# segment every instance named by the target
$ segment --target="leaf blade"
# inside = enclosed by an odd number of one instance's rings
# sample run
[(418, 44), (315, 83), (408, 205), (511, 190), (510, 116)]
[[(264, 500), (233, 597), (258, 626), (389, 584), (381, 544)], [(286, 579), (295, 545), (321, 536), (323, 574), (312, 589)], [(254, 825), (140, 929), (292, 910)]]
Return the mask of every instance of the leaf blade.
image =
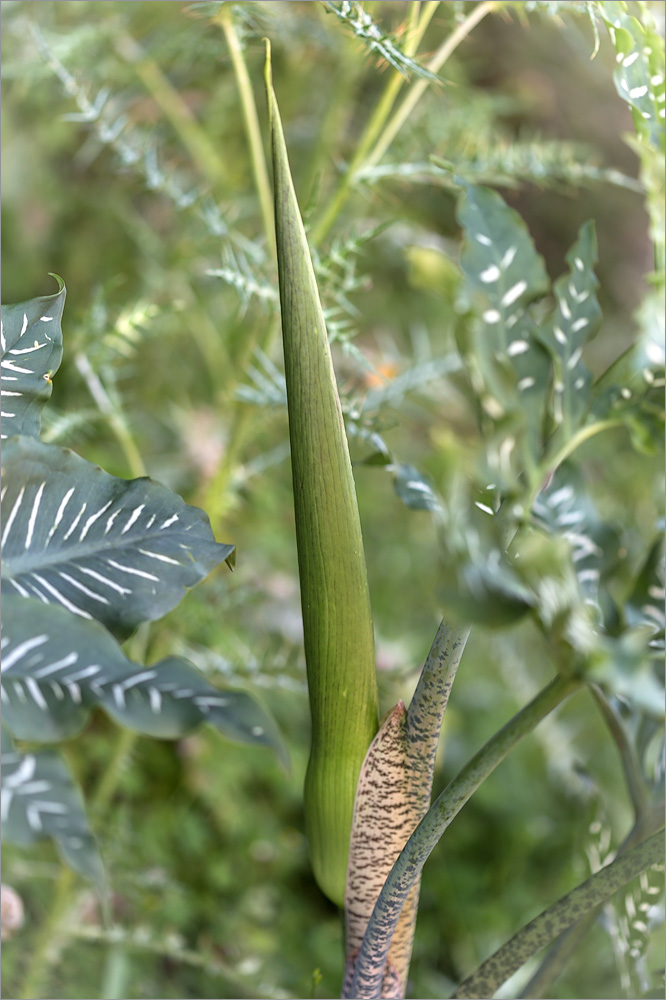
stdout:
[(2, 440), (18, 433), (39, 437), (42, 411), (52, 392), (52, 377), (59, 367), (62, 359), (62, 334), (61, 321), (66, 295), (65, 285), (57, 275), (52, 275), (60, 285), (58, 292), (19, 303), (2, 306), (2, 321), (0, 337), (2, 405)]
[(6, 619), (2, 642), (4, 665), (2, 679), (3, 722), (16, 738), (41, 742), (67, 739), (81, 731), (95, 705), (101, 708), (117, 722), (151, 737), (166, 739), (180, 738), (204, 722), (209, 722), (225, 735), (246, 743), (272, 747), (286, 765), (286, 753), (275, 722), (253, 697), (243, 691), (216, 688), (184, 658), (171, 657), (147, 667), (130, 661), (115, 640), (98, 622), (81, 619), (57, 605), (45, 604), (35, 599), (8, 595), (4, 598)]
[(5, 442), (2, 460), (3, 497), (3, 593), (16, 593), (59, 604), (85, 619), (96, 619), (120, 637), (126, 637), (139, 622), (162, 617), (180, 601), (186, 589), (195, 585), (231, 554), (235, 547), (215, 542), (207, 516), (162, 485), (147, 479), (120, 480), (68, 450), (20, 436)]

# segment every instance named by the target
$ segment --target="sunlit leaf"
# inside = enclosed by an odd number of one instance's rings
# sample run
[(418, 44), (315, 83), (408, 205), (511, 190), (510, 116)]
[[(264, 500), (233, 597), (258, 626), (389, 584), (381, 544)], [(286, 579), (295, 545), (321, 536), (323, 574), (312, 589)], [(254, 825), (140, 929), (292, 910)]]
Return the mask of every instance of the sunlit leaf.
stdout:
[(2, 306), (1, 347), (2, 439), (17, 434), (39, 436), (42, 408), (52, 393), (52, 377), (59, 367), (62, 359), (62, 336), (61, 321), (66, 293), (64, 283), (54, 274), (60, 290), (52, 295), (35, 298), (25, 302)]
[(195, 585), (233, 552), (233, 546), (215, 543), (207, 516), (162, 485), (147, 478), (125, 480), (114, 477), (70, 451), (22, 436), (5, 442), (2, 455), (3, 593), (32, 597), (61, 606), (84, 619), (96, 619), (123, 638), (140, 622), (161, 617), (180, 601), (186, 589)]
[(56, 843), (66, 863), (77, 872), (99, 884), (103, 883), (104, 871), (94, 838), (90, 830), (81, 794), (64, 759), (55, 751), (21, 751), (16, 748), (8, 732), (2, 728), (2, 836), (5, 841), (24, 846), (28, 846), (43, 838), (52, 838)]
[(276, 725), (264, 710), (247, 692), (217, 689), (186, 660), (172, 657), (146, 667), (128, 660), (119, 645), (99, 623), (80, 618), (59, 607), (8, 594), (4, 599), (3, 660), (2, 689), (3, 722), (16, 738), (43, 742), (67, 739), (81, 730), (94, 706), (99, 706), (119, 723), (149, 736), (172, 739), (182, 736), (203, 722), (208, 722), (233, 739), (270, 747), (284, 753)]

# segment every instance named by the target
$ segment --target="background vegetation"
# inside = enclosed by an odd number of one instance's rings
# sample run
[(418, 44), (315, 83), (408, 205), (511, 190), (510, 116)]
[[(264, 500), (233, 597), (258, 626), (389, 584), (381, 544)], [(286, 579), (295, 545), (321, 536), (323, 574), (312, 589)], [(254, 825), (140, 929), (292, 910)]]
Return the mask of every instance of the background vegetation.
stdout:
[[(6, 993), (17, 997), (34, 948), (50, 964), (49, 995), (62, 997), (335, 996), (341, 973), (340, 919), (310, 878), (301, 809), (308, 731), (285, 410), (272, 258), (253, 174), (227, 33), (212, 19), (220, 4), (48, 2), (3, 2), (3, 299), (14, 302), (53, 291), (49, 270), (63, 275), (69, 289), (64, 318), (65, 356), (45, 418), (47, 439), (69, 445), (118, 476), (151, 474), (209, 513), (218, 540), (236, 543), (239, 559), (233, 577), (223, 566), (164, 620), (139, 635), (148, 661), (180, 652), (216, 679), (258, 692), (287, 735), (293, 760), (289, 776), (265, 750), (231, 745), (206, 728), (181, 743), (135, 741), (113, 796), (95, 824), (113, 888), (117, 935), (102, 929), (94, 898), (84, 888), (45, 952), (43, 931), (59, 863), (50, 843), (29, 856), (6, 846), (4, 878), (21, 892), (27, 911), (26, 928), (3, 950)], [(362, 463), (380, 432), (395, 457), (444, 482), (453, 439), (474, 445), (479, 431), (464, 397), (448, 375), (454, 343), (458, 245), (453, 191), (426, 170), (434, 153), (483, 182), (496, 184), (525, 218), (554, 279), (564, 271), (564, 257), (584, 219), (597, 222), (603, 331), (585, 354), (592, 372), (602, 371), (631, 341), (653, 262), (636, 155), (622, 136), (633, 131), (631, 116), (613, 87), (614, 50), (602, 35), (597, 56), (589, 20), (556, 9), (583, 5), (510, 3), (478, 25), (444, 68), (445, 86), (432, 86), (378, 165), (356, 186), (326, 232), (326, 210), (388, 78), (388, 68), (323, 3), (253, 2), (229, 6), (262, 117), (262, 34), (272, 38), (274, 75), (301, 204), (311, 228), (347, 413), (359, 432), (354, 453), (374, 612), (383, 710), (410, 694), (440, 618), (441, 569), (432, 519), (401, 504), (389, 474)], [(475, 795), (426, 867), (411, 976), (411, 996), (439, 998), (530, 917), (588, 875), (625, 834), (632, 814), (606, 728), (581, 695), (544, 723)], [(504, 630), (474, 628), (448, 710), (436, 791), (552, 674), (544, 641), (530, 623)], [(662, 515), (661, 470), (621, 432), (596, 438), (581, 452), (587, 487), (631, 548), (647, 546)], [(623, 899), (604, 913), (558, 983), (556, 997), (659, 996), (659, 955), (648, 926), (637, 960), (627, 956), (630, 922)], [(92, 798), (117, 748), (117, 731), (98, 713), (83, 738), (65, 748), (69, 762)], [(433, 52), (473, 5), (439, 3), (420, 51)], [(412, 3), (365, 3), (374, 21), (400, 38)]]

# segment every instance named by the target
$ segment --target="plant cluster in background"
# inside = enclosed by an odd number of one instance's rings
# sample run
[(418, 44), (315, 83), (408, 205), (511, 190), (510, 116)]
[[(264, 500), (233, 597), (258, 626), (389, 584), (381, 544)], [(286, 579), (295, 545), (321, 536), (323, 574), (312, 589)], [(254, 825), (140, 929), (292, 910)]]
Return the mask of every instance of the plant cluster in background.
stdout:
[[(4, 312), (3, 376), (42, 341), (43, 316), (58, 330), (65, 292), (29, 304), (55, 268), (68, 283), (64, 357), (40, 431), (41, 405), (61, 359), (60, 332), (39, 352), (32, 397), (2, 458), (12, 475), (3, 500), (8, 624), (33, 630), (33, 605), (62, 645), (61, 620), (107, 644), (114, 672), (99, 688), (69, 677), (81, 695), (75, 723), (45, 732), (43, 699), (56, 721), (58, 693), (25, 687), (22, 646), (6, 677), (17, 744), (7, 748), (3, 781), (20, 792), (31, 759), (66, 812), (82, 868), (100, 878), (99, 859), (76, 785), (84, 787), (111, 888), (106, 921), (93, 895), (59, 871), (51, 842), (5, 850), (6, 877), (23, 897), (26, 923), (2, 959), (14, 995), (109, 996), (331, 996), (340, 988), (340, 923), (311, 880), (302, 833), (301, 786), (307, 751), (307, 722), (272, 225), (263, 156), (262, 36), (272, 38), (275, 82), (331, 339), (356, 475), (375, 620), (382, 706), (409, 696), (442, 611), (475, 624), (451, 704), (435, 791), (446, 785), (485, 740), (558, 670), (586, 672), (590, 694), (567, 703), (477, 793), (425, 869), (410, 994), (443, 997), (532, 914), (605, 865), (626, 839), (648, 828), (662, 779), (663, 709), (656, 658), (662, 655), (663, 205), (664, 68), (659, 3), (31, 3), (3, 2), (3, 212), (5, 300), (24, 303)], [(188, 504), (205, 509), (216, 535), (235, 539), (239, 562), (235, 574), (216, 574), (175, 607), (191, 577), (178, 581), (158, 608), (130, 600), (133, 620), (119, 619), (120, 575), (108, 606), (89, 595), (83, 609), (111, 631), (72, 611), (95, 587), (78, 562), (56, 583), (41, 557), (68, 531), (66, 494), (94, 490), (69, 539), (89, 542), (113, 514), (104, 504), (167, 504), (203, 532), (200, 576), (226, 556)], [(517, 985), (523, 995), (654, 996), (660, 992), (655, 929), (661, 919), (659, 878), (652, 872), (618, 895), (586, 932), (580, 926)], [(151, 677), (129, 703), (113, 692), (146, 664), (191, 671), (203, 687), (185, 705), (234, 684), (257, 691), (289, 738), (294, 773), (287, 778), (265, 751), (223, 744), (212, 727), (169, 743), (120, 735), (105, 713), (154, 733)], [(64, 830), (29, 798), (13, 795), (8, 814), (10, 837), (53, 834), (67, 852)], [(180, 705), (167, 735), (178, 736), (197, 720)], [(133, 497), (146, 472), (187, 499), (151, 483), (149, 496)], [(170, 609), (166, 617), (119, 646), (131, 627)], [(42, 982), (30, 981), (27, 954), (38, 955)], [(119, 502), (117, 476), (136, 480)], [(58, 752), (37, 747), (43, 739), (65, 741)], [(112, 557), (140, 574), (151, 568)], [(264, 712), (246, 725), (272, 725)]]

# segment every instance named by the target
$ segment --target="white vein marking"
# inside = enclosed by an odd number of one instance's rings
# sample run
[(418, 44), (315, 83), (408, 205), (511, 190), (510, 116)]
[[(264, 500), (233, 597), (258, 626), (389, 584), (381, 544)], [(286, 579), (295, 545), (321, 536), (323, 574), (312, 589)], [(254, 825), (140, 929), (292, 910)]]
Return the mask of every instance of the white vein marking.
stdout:
[(514, 303), (522, 294), (527, 288), (527, 283), (523, 280), (518, 282), (504, 294), (501, 300), (501, 305), (508, 306)]
[(25, 684), (33, 699), (37, 706), (44, 711), (48, 709), (48, 703), (40, 690), (36, 680), (32, 677), (25, 678)]
[(643, 85), (631, 89), (629, 92), (629, 98), (636, 99), (644, 96), (648, 93), (648, 89), (647, 85)]
[(9, 358), (5, 358), (0, 363), (0, 367), (16, 374), (22, 374), (33, 375), (34, 373), (32, 369), (20, 367), (13, 361)]
[(30, 597), (29, 593), (13, 578), (8, 578), (7, 582), (14, 586), (14, 587), (22, 597)]
[(22, 704), (26, 704), (27, 698), (21, 682), (19, 681), (13, 681), (13, 687), (14, 693), (17, 698)]
[(561, 298), (559, 301), (560, 310), (564, 318), (567, 320), (571, 319), (572, 314), (565, 298)]
[(121, 508), (119, 508), (113, 512), (107, 520), (104, 533), (105, 535), (109, 533), (114, 522), (117, 517), (121, 512)]
[(169, 527), (174, 523), (179, 520), (179, 514), (174, 514), (163, 522), (159, 527), (159, 531)]
[(98, 518), (102, 516), (111, 505), (113, 501), (109, 500), (106, 504), (95, 513), (88, 518), (79, 536), (79, 540), (83, 541), (92, 526)]
[(35, 676), (41, 679), (46, 677), (53, 673), (72, 665), (78, 661), (78, 653), (74, 652), (71, 652), (64, 657), (35, 671)]
[(64, 496), (59, 507), (52, 527), (51, 528), (47, 537), (46, 544), (48, 545), (53, 535), (54, 534), (63, 518), (65, 509), (72, 495), (75, 491), (75, 487), (71, 487)]
[(78, 525), (79, 522), (87, 507), (87, 503), (84, 502), (78, 514), (77, 514), (69, 528), (63, 537), (63, 541), (67, 541)]
[(528, 376), (518, 381), (517, 387), (519, 391), (523, 391), (534, 386), (535, 384), (535, 380), (532, 376)]
[(44, 347), (48, 346), (47, 343), (48, 342), (40, 343), (36, 340), (31, 347), (22, 349), (15, 348), (10, 350), (8, 353), (12, 355), (21, 355), (33, 353), (38, 350)]
[(132, 593), (132, 590), (124, 587), (118, 584), (114, 581), (86, 567), (78, 566), (76, 568), (82, 573), (87, 575), (101, 583), (109, 587), (113, 590), (122, 595), (127, 595)]
[(572, 371), (576, 366), (580, 360), (582, 355), (582, 347), (578, 347), (573, 353), (567, 362), (567, 368)]
[(512, 357), (522, 354), (529, 350), (529, 343), (524, 340), (516, 340), (509, 344), (507, 350), (507, 354)]
[(492, 246), (492, 240), (484, 234), (476, 234), (475, 239), (481, 244), (485, 246)]
[(4, 657), (2, 664), (2, 670), (7, 671), (24, 656), (33, 649), (37, 648), (47, 642), (49, 638), (45, 633), (44, 635), (33, 637), (20, 644), (11, 652)]
[(6, 543), (13, 523), (20, 509), (25, 491), (25, 487), (22, 487), (15, 501), (6, 523), (1, 542), (3, 549)]
[(507, 249), (500, 262), (500, 267), (504, 269), (508, 268), (513, 261), (517, 252), (517, 248), (518, 247), (514, 246)]
[(96, 664), (92, 664), (80, 669), (77, 673), (67, 676), (67, 683), (72, 683), (80, 681), (96, 675), (102, 670), (101, 666)]
[(638, 59), (640, 54), (637, 49), (625, 56), (620, 55), (620, 60), (624, 68), (628, 68)]
[(567, 345), (567, 337), (560, 327), (555, 327), (553, 332), (556, 340), (560, 345), (565, 346)]
[(589, 324), (589, 319), (582, 317), (573, 323), (571, 328), (574, 333), (579, 331)]
[(28, 320), (27, 315), (28, 314), (24, 313), (22, 326), (19, 337), (20, 336), (21, 337), (25, 334), (28, 324)]
[(486, 311), (482, 314), (482, 318), (486, 323), (491, 324), (495, 324), (501, 319), (501, 315), (496, 309), (491, 309)]
[(81, 692), (79, 687), (75, 682), (69, 683), (65, 681), (64, 685), (68, 692), (72, 700), (76, 704), (80, 704), (82, 700)]
[(497, 281), (501, 273), (499, 268), (495, 264), (491, 265), (479, 274), (480, 280), (484, 283), (491, 283)]
[(73, 613), (78, 615), (87, 619), (93, 619), (91, 615), (71, 602), (46, 580), (35, 572), (33, 576), (41, 585), (50, 594), (65, 607)]
[(124, 527), (121, 532), (121, 535), (124, 535), (132, 526), (140, 516), (142, 512), (145, 507), (145, 504), (141, 504), (136, 508), (133, 511)]
[(148, 557), (170, 564), (181, 566), (182, 564), (177, 560), (159, 553), (147, 550), (141, 549), (137, 549), (140, 553)]
[(58, 571), (58, 575), (68, 582), (71, 585), (85, 594), (92, 599), (109, 606), (109, 601), (98, 593), (88, 588), (83, 584), (72, 577), (64, 571)]
[(489, 507), (489, 506), (478, 501), (475, 501), (475, 506), (484, 512), (494, 517), (494, 512), (493, 508)]
[(149, 687), (149, 701), (151, 710), (154, 714), (158, 714), (161, 712), (162, 700), (162, 696), (158, 688), (154, 687)]
[(40, 485), (37, 491), (28, 523), (25, 544), (25, 550), (29, 549), (31, 545), (37, 516), (42, 497), (46, 483), (44, 480)]
[(194, 699), (195, 704), (200, 705), (206, 705), (214, 707), (227, 707), (230, 703), (230, 699), (222, 696), (205, 695), (203, 696), (199, 696)]
[(107, 563), (120, 571), (143, 578), (154, 581), (158, 581), (159, 577), (149, 573), (118, 563), (108, 557)]

